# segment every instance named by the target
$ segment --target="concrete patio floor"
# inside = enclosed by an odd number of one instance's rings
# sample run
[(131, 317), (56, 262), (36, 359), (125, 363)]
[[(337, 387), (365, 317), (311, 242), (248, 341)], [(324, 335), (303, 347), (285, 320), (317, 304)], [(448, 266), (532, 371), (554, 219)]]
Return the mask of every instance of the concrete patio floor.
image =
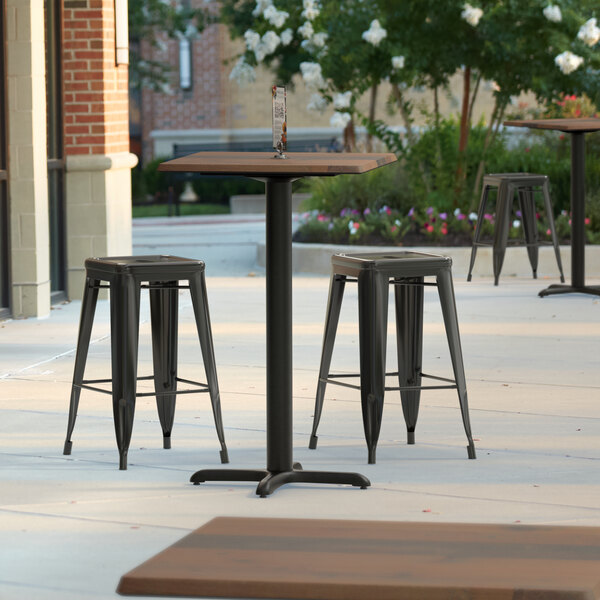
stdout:
[[(358, 471), (370, 478), (373, 487), (363, 491), (352, 487), (296, 484), (284, 486), (264, 500), (254, 495), (255, 484), (231, 482), (191, 485), (188, 478), (198, 468), (219, 466), (219, 449), (207, 395), (179, 396), (171, 450), (164, 450), (153, 397), (138, 399), (128, 471), (119, 471), (110, 397), (83, 390), (71, 456), (62, 456), (80, 305), (78, 301), (56, 306), (48, 319), (0, 321), (0, 599), (7, 600), (114, 598), (120, 576), (215, 516), (238, 516), (544, 524), (600, 526), (600, 298), (575, 294), (539, 299), (537, 292), (555, 279), (506, 278), (497, 288), (485, 276), (467, 284), (462, 277), (454, 277), (477, 460), (468, 460), (457, 398), (453, 390), (423, 392), (415, 446), (407, 446), (399, 394), (387, 393), (376, 465), (367, 465), (358, 392), (330, 385), (319, 430), (319, 449), (308, 450), (328, 283), (326, 275), (294, 277), (294, 458), (310, 469)], [(194, 242), (181, 235), (182, 229), (148, 224), (134, 228), (135, 253), (165, 252), (207, 260), (208, 289), (226, 436), (232, 469), (265, 466), (265, 379), (264, 274), (254, 266), (254, 246), (263, 233), (261, 220), (214, 221), (213, 229), (197, 226)], [(451, 369), (436, 291), (425, 290), (424, 371), (450, 377)], [(334, 371), (355, 371), (358, 362), (357, 291), (348, 285), (333, 360)], [(204, 380), (189, 295), (180, 292), (180, 376)], [(99, 301), (86, 377), (110, 376), (108, 301)], [(139, 375), (152, 373), (148, 300), (142, 295)], [(394, 324), (391, 315), (387, 365), (395, 369)]]

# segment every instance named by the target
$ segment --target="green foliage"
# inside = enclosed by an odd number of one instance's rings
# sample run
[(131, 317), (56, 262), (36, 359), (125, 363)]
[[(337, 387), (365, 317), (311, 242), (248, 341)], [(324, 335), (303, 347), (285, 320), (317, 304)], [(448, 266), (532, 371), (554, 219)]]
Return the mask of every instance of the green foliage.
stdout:
[(377, 213), (384, 205), (407, 211), (415, 203), (415, 197), (410, 191), (406, 170), (398, 164), (392, 164), (383, 169), (377, 169), (364, 174), (359, 177), (348, 175), (342, 175), (330, 178), (310, 178), (305, 190), (311, 194), (311, 198), (306, 201), (306, 209), (324, 212), (333, 215), (339, 215), (343, 209), (356, 209), (362, 213), (366, 208)]

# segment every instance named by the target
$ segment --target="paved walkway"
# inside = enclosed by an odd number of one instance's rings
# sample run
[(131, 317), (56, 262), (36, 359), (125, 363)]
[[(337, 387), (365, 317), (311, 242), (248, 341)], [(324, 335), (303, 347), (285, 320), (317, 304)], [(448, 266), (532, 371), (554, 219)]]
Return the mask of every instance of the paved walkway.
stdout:
[[(139, 398), (127, 472), (119, 470), (109, 396), (83, 392), (71, 456), (62, 455), (80, 302), (56, 306), (49, 319), (0, 322), (0, 596), (1, 600), (70, 600), (114, 598), (119, 576), (216, 515), (425, 521), (600, 525), (600, 299), (579, 295), (537, 298), (537, 291), (553, 280), (508, 279), (495, 288), (490, 279), (455, 283), (478, 460), (468, 461), (456, 394), (447, 390), (423, 392), (415, 446), (406, 446), (401, 404), (395, 392), (388, 393), (376, 465), (368, 465), (357, 392), (337, 387), (328, 389), (317, 451), (307, 450), (329, 279), (323, 276), (301, 276), (294, 279), (294, 458), (313, 469), (360, 471), (369, 477), (373, 486), (367, 490), (333, 486), (287, 485), (265, 500), (254, 496), (254, 484), (236, 483), (189, 485), (188, 478), (197, 468), (219, 466), (218, 444), (206, 395), (179, 397), (172, 450), (164, 450), (153, 398)], [(208, 289), (226, 433), (232, 467), (257, 467), (265, 464), (265, 414), (264, 273), (253, 264), (252, 248), (263, 236), (261, 221), (222, 222), (215, 218), (211, 224), (134, 225), (135, 253), (166, 251), (205, 258), (208, 265)], [(426, 291), (424, 365), (432, 373), (448, 376), (451, 371), (436, 292)], [(348, 288), (332, 365), (336, 371), (354, 370), (357, 364), (356, 291)], [(180, 376), (195, 378), (201, 363), (189, 296), (181, 291)], [(100, 301), (86, 375), (97, 378), (109, 374), (108, 301)], [(143, 296), (139, 373), (151, 373), (148, 301)], [(390, 337), (388, 363), (393, 368), (396, 350)]]

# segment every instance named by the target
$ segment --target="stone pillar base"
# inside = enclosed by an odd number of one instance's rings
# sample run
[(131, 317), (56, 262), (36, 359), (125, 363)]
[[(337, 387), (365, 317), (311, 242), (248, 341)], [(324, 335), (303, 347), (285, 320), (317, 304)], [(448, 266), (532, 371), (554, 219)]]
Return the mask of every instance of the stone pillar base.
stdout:
[(137, 156), (128, 152), (103, 155), (76, 155), (67, 157), (66, 169), (67, 245), (67, 287), (70, 299), (81, 299), (85, 277), (84, 260), (93, 256), (107, 256), (130, 255), (132, 251), (131, 182), (131, 170), (137, 163)]

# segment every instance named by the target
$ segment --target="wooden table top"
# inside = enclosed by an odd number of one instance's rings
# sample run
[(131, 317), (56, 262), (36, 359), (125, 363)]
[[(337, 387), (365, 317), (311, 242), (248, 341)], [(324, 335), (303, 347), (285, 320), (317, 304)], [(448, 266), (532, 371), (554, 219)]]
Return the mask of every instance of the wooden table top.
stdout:
[(318, 600), (447, 600), (452, 598), (470, 600), (592, 600), (600, 597), (600, 528), (542, 526), (291, 519), (237, 518), (217, 517), (122, 577), (117, 592), (126, 595), (155, 595), (201, 597), (266, 598)]
[(587, 132), (600, 131), (600, 118), (560, 118), (558, 119), (543, 119), (521, 120), (505, 121), (503, 125), (508, 126), (555, 130), (566, 132)]
[(206, 174), (220, 174), (245, 175), (257, 177), (278, 176), (328, 176), (342, 174), (360, 174), (396, 161), (396, 155), (389, 153), (338, 153), (316, 152), (296, 152), (286, 153), (287, 159), (274, 158), (274, 152), (200, 152), (165, 162), (159, 165), (159, 171), (184, 172), (198, 172)]

